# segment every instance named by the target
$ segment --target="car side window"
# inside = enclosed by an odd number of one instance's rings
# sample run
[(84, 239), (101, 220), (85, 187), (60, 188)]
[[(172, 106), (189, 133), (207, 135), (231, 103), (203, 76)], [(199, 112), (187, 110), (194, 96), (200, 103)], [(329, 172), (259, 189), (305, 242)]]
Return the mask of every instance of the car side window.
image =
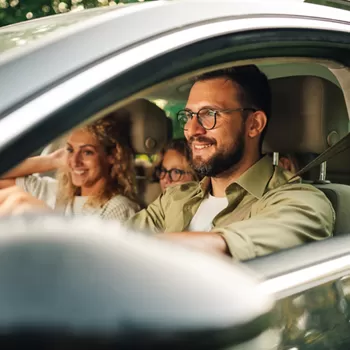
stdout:
[(278, 302), (275, 315), (275, 331), (279, 330), (279, 340), (283, 345), (282, 349), (293, 349), (318, 350), (333, 349), (338, 350), (350, 348), (350, 289), (350, 277), (318, 286), (299, 294), (288, 297)]

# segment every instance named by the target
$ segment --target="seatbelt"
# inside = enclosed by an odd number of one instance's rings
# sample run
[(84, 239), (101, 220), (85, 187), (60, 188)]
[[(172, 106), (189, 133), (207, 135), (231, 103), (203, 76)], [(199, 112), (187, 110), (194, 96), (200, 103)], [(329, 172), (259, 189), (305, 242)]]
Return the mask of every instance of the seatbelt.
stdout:
[(295, 174), (292, 178), (293, 179), (296, 177), (303, 175), (304, 173), (317, 166), (319, 166), (324, 162), (325, 162), (331, 158), (349, 148), (350, 148), (350, 133), (346, 134), (343, 138), (327, 149), (312, 161), (309, 163)]

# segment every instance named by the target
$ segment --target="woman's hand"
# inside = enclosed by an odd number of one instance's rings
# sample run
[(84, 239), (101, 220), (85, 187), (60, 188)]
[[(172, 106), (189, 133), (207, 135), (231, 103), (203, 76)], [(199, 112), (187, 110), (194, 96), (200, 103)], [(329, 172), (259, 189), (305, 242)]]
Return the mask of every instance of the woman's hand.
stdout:
[(62, 168), (66, 166), (67, 164), (67, 156), (68, 154), (65, 148), (61, 148), (51, 153), (49, 156), (51, 159), (53, 163), (53, 167), (56, 169)]
[(53, 210), (45, 204), (46, 203), (38, 199), (27, 193), (18, 187), (14, 186), (4, 189), (0, 190), (0, 216), (14, 215), (18, 215), (29, 212), (37, 212), (39, 211), (50, 212)]

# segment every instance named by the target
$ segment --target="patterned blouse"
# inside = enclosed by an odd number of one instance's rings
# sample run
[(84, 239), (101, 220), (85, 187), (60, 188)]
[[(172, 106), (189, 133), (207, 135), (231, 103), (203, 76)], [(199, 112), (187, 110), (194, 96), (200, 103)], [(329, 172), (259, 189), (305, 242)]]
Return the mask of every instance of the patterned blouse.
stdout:
[(101, 207), (93, 207), (89, 205), (85, 205), (89, 197), (79, 196), (75, 196), (73, 203), (67, 205), (61, 209), (56, 207), (56, 203), (58, 187), (57, 180), (50, 177), (41, 177), (37, 175), (29, 175), (31, 176), (21, 177), (16, 179), (16, 185), (37, 198), (43, 201), (51, 208), (61, 210), (68, 216), (87, 215), (91, 215), (98, 216), (105, 220), (118, 220), (122, 222), (128, 219), (141, 209), (139, 205), (126, 197), (122, 195), (117, 195), (113, 197)]

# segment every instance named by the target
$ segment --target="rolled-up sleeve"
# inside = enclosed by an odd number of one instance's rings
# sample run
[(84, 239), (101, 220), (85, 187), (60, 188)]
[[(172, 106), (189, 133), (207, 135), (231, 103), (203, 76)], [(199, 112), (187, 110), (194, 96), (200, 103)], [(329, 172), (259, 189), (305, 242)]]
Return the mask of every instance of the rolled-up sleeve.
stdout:
[(147, 208), (142, 210), (132, 217), (126, 222), (128, 226), (136, 230), (149, 232), (153, 233), (162, 232), (165, 226), (165, 217), (163, 205), (164, 200), (164, 196), (162, 193), (156, 200), (149, 204)]
[(306, 242), (324, 239), (332, 235), (335, 222), (335, 214), (331, 204), (324, 194), (311, 186), (305, 187), (300, 187), (297, 185), (288, 185), (281, 188), (277, 191), (271, 191), (263, 199), (258, 201), (252, 210), (250, 218), (221, 227), (216, 227), (211, 230), (220, 234), (224, 237), (232, 257), (240, 260), (244, 260), (271, 253), (283, 249), (299, 245)]

